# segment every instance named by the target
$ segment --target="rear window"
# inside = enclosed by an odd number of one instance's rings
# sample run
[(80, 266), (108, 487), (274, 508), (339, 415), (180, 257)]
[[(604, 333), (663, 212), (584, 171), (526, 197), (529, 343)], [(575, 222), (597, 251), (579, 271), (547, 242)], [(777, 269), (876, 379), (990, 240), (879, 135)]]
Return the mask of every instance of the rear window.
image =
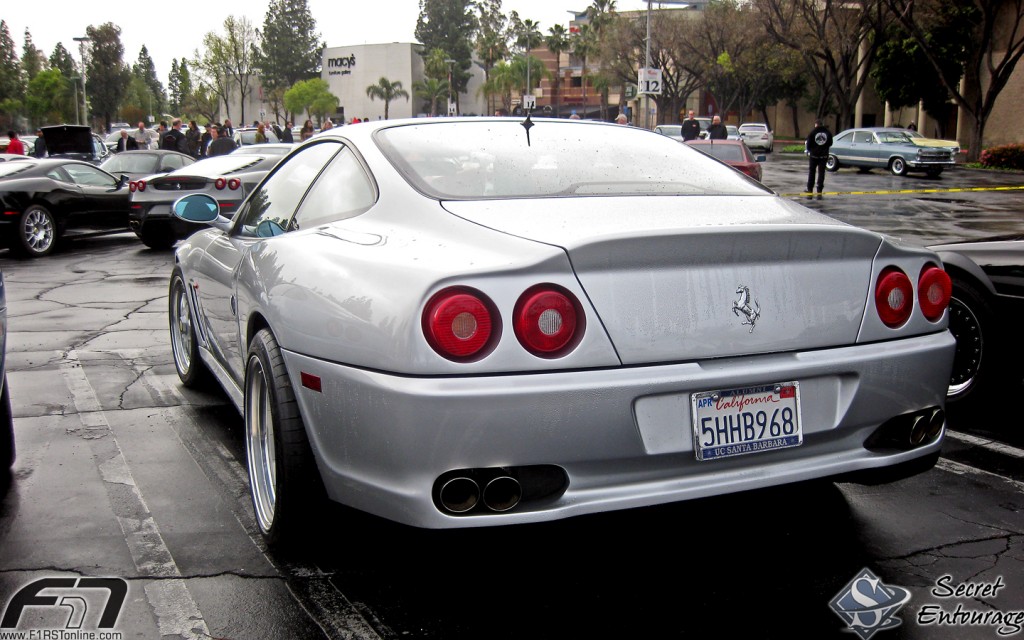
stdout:
[(264, 161), (264, 156), (234, 153), (206, 158), (179, 171), (188, 171), (187, 175), (194, 175), (212, 177), (228, 174), (252, 168)]
[(116, 173), (120, 172), (131, 173), (155, 173), (158, 165), (157, 156), (152, 154), (122, 154), (113, 157), (102, 165), (102, 168), (109, 173)]
[(470, 199), (642, 195), (719, 194), (751, 194), (765, 191), (695, 150), (665, 136), (633, 127), (586, 122), (537, 119), (529, 131), (517, 117), (497, 120), (441, 121), (396, 126), (379, 130), (374, 136), (383, 153), (418, 191), (439, 199)]
[(766, 125), (754, 124), (744, 124), (739, 127), (739, 132), (764, 132), (768, 130)]
[(741, 148), (737, 145), (709, 144), (705, 145), (698, 145), (697, 148), (706, 153), (714, 157), (724, 161), (745, 161), (746, 159)]
[(21, 161), (14, 161), (12, 162), (6, 162), (0, 163), (0, 177), (5, 177), (14, 175), (25, 171), (35, 165), (32, 163)]

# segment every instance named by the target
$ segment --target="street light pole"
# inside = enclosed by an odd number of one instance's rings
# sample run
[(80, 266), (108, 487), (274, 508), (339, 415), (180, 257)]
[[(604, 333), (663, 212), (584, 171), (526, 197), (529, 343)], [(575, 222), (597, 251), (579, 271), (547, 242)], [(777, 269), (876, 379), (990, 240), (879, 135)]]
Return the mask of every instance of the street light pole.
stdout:
[[(647, 5), (646, 43), (645, 62), (645, 71), (651, 68), (651, 53), (650, 49), (651, 33), (651, 23), (652, 1), (648, 0)], [(650, 130), (650, 93), (644, 92), (644, 128)]]
[(85, 43), (91, 41), (91, 37), (86, 36), (74, 37), (73, 40), (79, 43), (81, 60), (82, 60), (82, 105), (83, 109), (82, 114), (83, 124), (88, 125), (88, 113), (86, 93), (86, 81), (87, 75), (85, 53)]
[(448, 58), (444, 60), (448, 67), (448, 116), (457, 115), (457, 113), (453, 113), (453, 107), (454, 103), (453, 96), (453, 88), (452, 84), (453, 80), (453, 66), (456, 60)]

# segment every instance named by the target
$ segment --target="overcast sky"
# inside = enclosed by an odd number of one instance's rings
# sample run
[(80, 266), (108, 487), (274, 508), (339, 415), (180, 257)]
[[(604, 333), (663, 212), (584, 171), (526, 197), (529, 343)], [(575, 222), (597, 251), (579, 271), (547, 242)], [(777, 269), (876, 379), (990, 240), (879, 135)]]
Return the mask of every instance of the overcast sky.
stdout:
[[(159, 80), (166, 85), (172, 59), (192, 57), (207, 32), (223, 33), (223, 20), (229, 15), (248, 18), (256, 28), (262, 28), (269, 3), (265, 0), (177, 0), (167, 3), (90, 2), (86, 0), (3, 0), (0, 18), (6, 23), (20, 57), (26, 27), (30, 31), (34, 44), (48, 56), (59, 41), (71, 52), (76, 61), (80, 60), (78, 45), (72, 38), (85, 35), (86, 27), (112, 22), (120, 27), (125, 61), (129, 66), (137, 60), (140, 49), (144, 44), (154, 60)], [(414, 31), (419, 9), (419, 0), (309, 0), (309, 6), (323, 40), (330, 47), (393, 42), (415, 42)], [(516, 9), (522, 19), (532, 19), (539, 22), (543, 34), (556, 23), (568, 27), (570, 10), (583, 11), (591, 0), (503, 0), (502, 7), (506, 14)], [(620, 11), (646, 8), (645, 0), (618, 0), (617, 7)], [(173, 14), (156, 7), (175, 7)]]

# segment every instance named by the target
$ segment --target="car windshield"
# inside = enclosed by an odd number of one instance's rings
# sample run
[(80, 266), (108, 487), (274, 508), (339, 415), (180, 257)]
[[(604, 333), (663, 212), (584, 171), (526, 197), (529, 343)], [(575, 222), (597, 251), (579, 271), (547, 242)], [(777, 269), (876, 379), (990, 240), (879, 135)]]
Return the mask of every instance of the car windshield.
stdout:
[(906, 143), (911, 141), (909, 136), (902, 132), (878, 132), (877, 135), (880, 142), (885, 143)]
[(536, 120), (530, 128), (518, 119), (507, 118), (498, 120), (436, 122), (389, 127), (376, 132), (375, 138), (385, 155), (417, 190), (440, 199), (471, 199), (553, 197), (592, 195), (754, 194), (764, 192), (735, 173), (723, 172), (720, 164), (670, 138), (634, 127), (558, 120)]
[(0, 164), (0, 178), (12, 176), (27, 170), (33, 166), (35, 166), (31, 163), (25, 162), (5, 162)]
[(155, 172), (158, 165), (158, 157), (153, 154), (133, 154), (123, 154), (115, 156), (103, 164), (101, 168), (110, 173), (116, 173), (120, 172), (129, 173), (138, 173)]
[(173, 173), (187, 173), (187, 175), (210, 176), (217, 176), (229, 174), (253, 167), (264, 160), (264, 155), (227, 154), (222, 156), (210, 157)]

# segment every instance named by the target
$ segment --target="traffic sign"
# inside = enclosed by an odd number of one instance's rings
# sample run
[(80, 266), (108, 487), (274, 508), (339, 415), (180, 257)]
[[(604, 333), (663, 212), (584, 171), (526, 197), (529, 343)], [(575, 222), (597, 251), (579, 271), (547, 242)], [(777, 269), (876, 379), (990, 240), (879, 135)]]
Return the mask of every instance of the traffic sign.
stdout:
[(525, 110), (531, 111), (536, 108), (536, 97), (531, 94), (524, 94), (522, 97), (522, 105)]
[(660, 95), (662, 92), (662, 70), (658, 69), (640, 68), (638, 74), (638, 90), (640, 94), (647, 94)]

